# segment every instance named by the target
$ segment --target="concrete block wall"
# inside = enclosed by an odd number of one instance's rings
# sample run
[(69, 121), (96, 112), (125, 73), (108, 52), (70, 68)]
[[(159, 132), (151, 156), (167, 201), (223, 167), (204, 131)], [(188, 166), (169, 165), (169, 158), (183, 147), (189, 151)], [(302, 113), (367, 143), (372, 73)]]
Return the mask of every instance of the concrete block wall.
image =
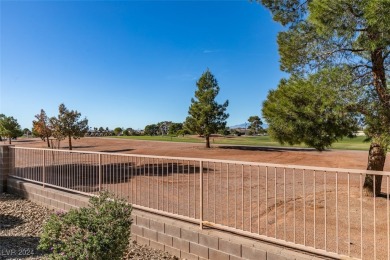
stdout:
[(12, 167), (12, 163), (10, 153), (10, 145), (0, 145), (0, 192), (5, 192), (7, 188), (7, 181), (9, 173)]
[(137, 243), (149, 246), (166, 251), (183, 259), (194, 259), (198, 260), (203, 259), (227, 260), (242, 259), (261, 260), (314, 259), (322, 259), (322, 258), (293, 251), (290, 249), (276, 246), (241, 236), (217, 230), (206, 228), (202, 230), (196, 225), (149, 213), (135, 210), (135, 214), (133, 214), (132, 237)]
[[(195, 260), (205, 259), (226, 260), (244, 259), (261, 260), (276, 260), (299, 259), (306, 260), (313, 259), (324, 259), (318, 257), (297, 252), (290, 249), (269, 244), (256, 240), (233, 234), (212, 229), (200, 229), (198, 225), (193, 224), (154, 214), (135, 209), (133, 210), (132, 239), (140, 244), (149, 246), (153, 248), (163, 250), (182, 259)], [(20, 195), (32, 201), (55, 210), (68, 210), (72, 208), (84, 207), (88, 205), (88, 197), (68, 192), (46, 187), (46, 189), (39, 185), (10, 178), (8, 180), (8, 192)]]
[(73, 208), (75, 209), (88, 206), (88, 202), (89, 198), (81, 195), (55, 189), (46, 187), (44, 188), (40, 185), (19, 180), (13, 178), (9, 178), (8, 183), (7, 192), (10, 193), (17, 194), (39, 205), (47, 207), (54, 210), (60, 210), (67, 211)]

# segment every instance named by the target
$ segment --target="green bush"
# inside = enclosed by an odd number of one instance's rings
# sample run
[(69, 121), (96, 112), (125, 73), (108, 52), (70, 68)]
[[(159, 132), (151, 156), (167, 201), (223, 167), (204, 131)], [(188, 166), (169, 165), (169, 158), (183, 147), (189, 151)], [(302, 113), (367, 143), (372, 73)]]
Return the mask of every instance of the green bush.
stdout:
[(50, 251), (50, 259), (121, 259), (130, 242), (130, 229), (132, 221), (131, 216), (132, 207), (123, 200), (107, 192), (101, 192), (99, 196), (90, 198), (90, 207), (75, 210), (71, 210), (67, 213), (58, 212), (52, 215), (48, 222), (44, 225), (44, 230), (40, 238), (39, 249)]

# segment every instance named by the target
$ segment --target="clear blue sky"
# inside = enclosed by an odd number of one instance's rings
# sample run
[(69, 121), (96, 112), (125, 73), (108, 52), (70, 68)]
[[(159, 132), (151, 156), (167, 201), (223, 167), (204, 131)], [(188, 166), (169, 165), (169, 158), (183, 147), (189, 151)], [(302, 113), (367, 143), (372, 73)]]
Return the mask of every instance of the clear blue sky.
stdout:
[(228, 99), (229, 126), (243, 123), (252, 115), (261, 115), (261, 105), (270, 89), (275, 88), (284, 75), (279, 68), (276, 35), (282, 28), (272, 20), (270, 13), (259, 4), (246, 1), (6, 1), (0, 0), (1, 15), (0, 55), (1, 59), (0, 112), (16, 118), (23, 128), (31, 128), (34, 115), (44, 109), (49, 116), (57, 116), (58, 104), (63, 103), (69, 108), (77, 110), (87, 117), (91, 127), (130, 127), (142, 130), (145, 125), (162, 121), (183, 122), (188, 114), (188, 109), (196, 87), (196, 81), (208, 67), (219, 81), (220, 91), (217, 101), (222, 102)]

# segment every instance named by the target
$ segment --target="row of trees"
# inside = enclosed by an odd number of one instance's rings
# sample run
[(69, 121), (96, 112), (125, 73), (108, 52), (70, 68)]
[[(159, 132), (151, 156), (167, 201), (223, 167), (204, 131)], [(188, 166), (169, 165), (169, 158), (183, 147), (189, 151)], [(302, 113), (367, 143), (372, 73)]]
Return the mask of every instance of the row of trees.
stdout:
[(134, 128), (127, 128), (117, 127), (112, 130), (107, 127), (95, 127), (93, 128), (89, 127), (91, 128), (87, 131), (86, 136), (91, 137), (113, 136), (135, 136), (142, 135), (142, 131), (133, 129)]
[[(220, 133), (225, 135), (230, 134), (230, 130), (226, 126), (226, 119), (230, 116), (226, 112), (228, 101), (226, 101), (222, 104), (218, 104), (215, 100), (220, 90), (218, 83), (213, 74), (208, 70), (205, 71), (197, 82), (197, 89), (195, 92), (195, 97), (191, 99), (191, 105), (188, 112), (189, 114), (184, 123), (177, 123), (170, 121), (164, 121), (145, 126), (143, 133), (131, 128), (125, 128), (118, 127), (113, 130), (101, 127), (99, 128), (89, 129), (87, 118), (80, 119), (81, 115), (78, 111), (70, 110), (63, 104), (60, 104), (57, 117), (48, 117), (45, 111), (41, 109), (40, 113), (36, 115), (33, 123), (32, 134), (47, 142), (47, 146), (51, 148), (50, 137), (54, 138), (60, 141), (68, 138), (69, 148), (72, 151), (72, 138), (77, 139), (86, 136), (101, 136), (122, 135), (126, 136), (135, 135), (166, 135), (175, 136), (193, 133), (205, 137), (206, 141), (206, 147), (210, 148), (210, 134)], [(20, 126), (14, 118), (0, 115), (0, 135), (14, 137), (23, 135), (23, 131), (20, 130)], [(262, 123), (258, 116), (252, 116), (247, 120), (251, 123), (249, 128), (251, 133), (256, 134), (260, 132)], [(24, 132), (29, 134), (29, 130), (25, 128)]]
[(112, 130), (111, 131), (108, 127), (104, 128), (102, 127), (96, 128), (98, 127), (91, 128), (90, 126), (90, 128), (86, 134), (86, 136), (97, 136), (95, 137), (102, 136), (110, 136), (114, 134)]
[(185, 131), (183, 127), (183, 123), (177, 123), (170, 121), (163, 121), (156, 124), (145, 125), (144, 134), (153, 136), (154, 135), (162, 135), (162, 136), (166, 135), (175, 136), (187, 134), (188, 132)]
[(156, 124), (151, 124), (145, 126), (144, 130), (138, 130), (131, 128), (127, 128), (117, 127), (113, 130), (109, 130), (108, 128), (104, 129), (101, 127), (98, 129), (96, 128), (92, 130), (88, 131), (87, 136), (132, 136), (149, 135), (151, 136), (162, 135), (179, 136), (177, 135), (188, 134), (183, 132), (182, 133), (183, 127), (183, 123), (176, 123), (169, 121), (163, 121)]
[(60, 141), (68, 138), (69, 150), (72, 150), (72, 139), (78, 139), (85, 136), (89, 129), (88, 124), (87, 118), (81, 119), (81, 114), (77, 111), (73, 110), (69, 110), (64, 104), (59, 104), (58, 117), (48, 117), (43, 109), (41, 109), (41, 112), (35, 116), (36, 120), (33, 121), (33, 134), (38, 137), (47, 142), (47, 146), (50, 147), (50, 136)]

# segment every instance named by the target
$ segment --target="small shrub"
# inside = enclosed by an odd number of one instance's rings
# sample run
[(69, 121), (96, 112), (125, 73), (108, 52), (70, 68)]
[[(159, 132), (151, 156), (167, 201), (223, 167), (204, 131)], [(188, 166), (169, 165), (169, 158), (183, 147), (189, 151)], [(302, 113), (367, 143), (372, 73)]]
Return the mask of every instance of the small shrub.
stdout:
[(89, 199), (90, 207), (75, 210), (71, 210), (67, 213), (58, 212), (57, 214), (53, 214), (49, 220), (44, 226), (44, 230), (40, 238), (39, 249), (50, 251), (50, 259), (121, 259), (130, 242), (130, 229), (132, 221), (131, 216), (132, 207), (123, 200), (107, 192), (101, 192), (99, 197), (93, 197)]

